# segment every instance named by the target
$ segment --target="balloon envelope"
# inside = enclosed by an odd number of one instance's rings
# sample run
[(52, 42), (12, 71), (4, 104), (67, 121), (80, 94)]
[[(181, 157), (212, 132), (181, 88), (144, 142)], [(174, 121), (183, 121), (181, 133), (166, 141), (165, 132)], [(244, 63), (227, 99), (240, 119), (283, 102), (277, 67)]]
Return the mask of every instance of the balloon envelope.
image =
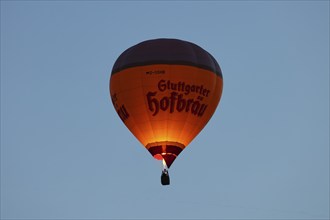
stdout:
[(223, 85), (222, 72), (216, 60), (206, 51), (200, 47), (190, 42), (174, 39), (156, 39), (142, 42), (124, 51), (116, 61), (113, 67), (110, 80), (110, 92), (113, 104), (120, 118), (134, 135), (156, 159), (165, 159), (168, 168), (182, 151), (205, 126), (215, 111), (221, 97)]

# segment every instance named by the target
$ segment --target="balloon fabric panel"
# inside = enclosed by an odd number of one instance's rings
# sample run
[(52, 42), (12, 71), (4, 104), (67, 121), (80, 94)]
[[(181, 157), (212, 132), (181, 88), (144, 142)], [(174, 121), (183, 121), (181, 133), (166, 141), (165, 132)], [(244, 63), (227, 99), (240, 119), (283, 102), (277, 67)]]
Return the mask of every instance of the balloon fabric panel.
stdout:
[(180, 144), (180, 148), (184, 149), (202, 129), (213, 114), (216, 108), (221, 95), (222, 83), (222, 78), (210, 71), (191, 66), (177, 65), (160, 64), (156, 65), (152, 65), (133, 67), (123, 70), (111, 76), (111, 94), (116, 97), (115, 105), (119, 109), (118, 113), (125, 124), (140, 142), (145, 146), (155, 143), (172, 142), (176, 142)]

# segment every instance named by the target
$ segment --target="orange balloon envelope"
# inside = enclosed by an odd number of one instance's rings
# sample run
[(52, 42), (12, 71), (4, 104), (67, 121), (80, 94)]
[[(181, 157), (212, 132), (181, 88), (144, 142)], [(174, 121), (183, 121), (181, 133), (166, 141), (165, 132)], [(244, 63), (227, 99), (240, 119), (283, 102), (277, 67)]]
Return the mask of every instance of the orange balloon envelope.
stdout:
[(215, 111), (221, 97), (223, 85), (222, 73), (220, 67), (214, 57), (200, 47), (190, 42), (174, 39), (156, 39), (142, 42), (124, 51), (116, 61), (113, 67), (110, 80), (110, 93), (113, 104), (120, 118), (134, 135), (156, 159), (164, 159), (168, 168), (182, 151), (205, 126)]

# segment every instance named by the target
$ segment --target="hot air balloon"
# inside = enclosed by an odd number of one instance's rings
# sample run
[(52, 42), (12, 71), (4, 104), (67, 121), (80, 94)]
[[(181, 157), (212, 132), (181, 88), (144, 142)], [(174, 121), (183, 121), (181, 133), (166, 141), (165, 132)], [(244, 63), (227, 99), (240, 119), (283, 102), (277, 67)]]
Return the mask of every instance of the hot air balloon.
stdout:
[(221, 97), (223, 85), (222, 73), (219, 65), (213, 56), (200, 47), (193, 43), (176, 39), (154, 39), (142, 42), (125, 50), (117, 59), (112, 69), (110, 80), (110, 93), (113, 105), (120, 118), (127, 127), (155, 159), (163, 160), (164, 166), (161, 177), (161, 183), (169, 186), (169, 179), (168, 170), (174, 161), (204, 127), (215, 112)]

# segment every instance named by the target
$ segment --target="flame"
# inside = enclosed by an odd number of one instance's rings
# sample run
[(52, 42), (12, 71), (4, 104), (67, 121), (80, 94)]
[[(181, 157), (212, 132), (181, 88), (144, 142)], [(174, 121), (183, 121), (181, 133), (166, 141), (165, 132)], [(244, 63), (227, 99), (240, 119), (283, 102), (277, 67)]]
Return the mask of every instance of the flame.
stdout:
[(167, 165), (165, 159), (162, 160), (163, 165), (163, 169), (167, 169)]

